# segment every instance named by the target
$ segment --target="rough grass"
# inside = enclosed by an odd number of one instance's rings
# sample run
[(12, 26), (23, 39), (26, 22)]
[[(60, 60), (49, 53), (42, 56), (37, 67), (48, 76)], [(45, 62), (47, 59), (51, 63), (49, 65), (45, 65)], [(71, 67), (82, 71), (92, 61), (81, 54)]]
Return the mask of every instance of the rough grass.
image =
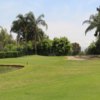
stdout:
[(100, 100), (100, 59), (92, 60), (76, 61), (72, 61), (66, 60), (66, 57), (53, 57), (33, 56), (28, 56), (26, 57), (15, 58), (9, 59), (0, 59), (0, 64), (24, 65), (25, 67), (19, 70), (17, 70), (3, 74), (0, 74), (0, 100)]

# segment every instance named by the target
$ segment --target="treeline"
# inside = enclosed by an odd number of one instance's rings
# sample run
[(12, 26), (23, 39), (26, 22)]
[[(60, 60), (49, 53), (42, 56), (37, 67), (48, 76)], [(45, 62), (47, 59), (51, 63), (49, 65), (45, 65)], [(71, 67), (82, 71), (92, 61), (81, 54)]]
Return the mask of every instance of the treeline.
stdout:
[(44, 18), (44, 16), (43, 14), (36, 18), (32, 12), (30, 12), (24, 15), (20, 14), (19, 14), (16, 19), (12, 22), (11, 31), (12, 32), (17, 34), (16, 40), (14, 40), (11, 34), (9, 35), (7, 31), (2, 27), (1, 26), (0, 33), (0, 56), (1, 58), (10, 57), (16, 57), (26, 55), (36, 54), (40, 55), (44, 55), (48, 56), (51, 55), (58, 56), (71, 55), (71, 54), (75, 55), (80, 53), (81, 49), (80, 45), (77, 43), (75, 43), (71, 44), (69, 40), (65, 37), (57, 38), (52, 39), (54, 40), (50, 40), (49, 38), (39, 26), (41, 25), (46, 27), (47, 30), (48, 28), (48, 26), (43, 18)]
[(43, 39), (42, 40), (37, 42), (36, 46), (38, 47), (36, 49), (35, 47), (35, 43), (32, 41), (27, 41), (29, 42), (24, 41), (20, 41), (18, 44), (17, 39), (15, 41), (12, 36), (12, 35), (7, 33), (6, 29), (1, 28), (0, 35), (0, 58), (16, 57), (27, 55), (38, 54), (38, 55), (53, 56), (57, 56), (72, 55), (76, 55), (80, 53), (81, 52), (81, 48), (79, 44), (77, 43), (73, 43), (71, 44), (69, 40), (65, 37), (57, 38), (52, 39), (54, 40), (50, 40), (48, 36), (44, 35)]
[(40, 27), (40, 25), (44, 26), (46, 29), (47, 31), (48, 27), (48, 26), (43, 18), (44, 18), (44, 16), (43, 14), (36, 18), (32, 12), (26, 13), (25, 15), (19, 14), (16, 18), (12, 23), (11, 30), (9, 31), (13, 34), (14, 33), (16, 33), (17, 36), (15, 40), (13, 38), (11, 34), (8, 34), (7, 30), (2, 27), (0, 27), (0, 58), (14, 57), (18, 57), (20, 56), (36, 54), (37, 55), (53, 56), (57, 56), (74, 55), (84, 54), (95, 55), (100, 54), (100, 8), (97, 8), (97, 14), (90, 16), (90, 19), (85, 21), (84, 22), (84, 23), (88, 23), (89, 25), (86, 30), (85, 33), (86, 33), (91, 30), (95, 28), (96, 30), (94, 35), (96, 36), (96, 41), (90, 44), (90, 46), (83, 52), (81, 52), (81, 48), (79, 44), (80, 43), (71, 43), (68, 39), (67, 37), (55, 38), (53, 40), (49, 39), (49, 38)]

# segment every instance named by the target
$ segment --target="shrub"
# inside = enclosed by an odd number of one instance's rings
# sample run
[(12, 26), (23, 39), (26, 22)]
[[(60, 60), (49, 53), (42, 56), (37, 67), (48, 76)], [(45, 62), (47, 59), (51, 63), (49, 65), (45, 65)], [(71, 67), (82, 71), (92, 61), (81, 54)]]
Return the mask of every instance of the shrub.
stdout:
[(17, 51), (6, 51), (8, 52), (3, 51), (1, 52), (0, 53), (0, 58), (10, 58), (22, 56), (22, 53)]
[(1, 51), (0, 54), (0, 58), (5, 58), (5, 52)]
[(81, 51), (81, 46), (77, 43), (72, 43), (72, 55), (78, 55)]
[(60, 38), (54, 38), (52, 46), (53, 54), (58, 56), (67, 55), (69, 54), (71, 47), (70, 43), (66, 37), (61, 37), (63, 38), (58, 39)]
[(46, 55), (46, 56), (51, 54), (52, 41), (48, 39), (44, 39), (43, 41), (39, 42), (37, 47), (38, 51), (38, 54), (41, 55)]

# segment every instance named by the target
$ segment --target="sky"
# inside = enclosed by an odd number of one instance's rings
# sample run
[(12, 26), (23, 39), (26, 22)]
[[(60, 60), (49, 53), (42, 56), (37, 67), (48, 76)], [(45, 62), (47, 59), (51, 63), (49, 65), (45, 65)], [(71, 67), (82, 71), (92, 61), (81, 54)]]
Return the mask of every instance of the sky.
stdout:
[[(95, 14), (96, 12), (96, 8), (100, 6), (100, 0), (0, 0), (0, 26), (1, 26), (5, 27), (8, 31), (9, 32), (13, 21), (15, 20), (17, 15), (20, 14), (25, 14), (29, 12), (30, 11), (32, 11), (36, 17), (36, 19), (39, 15), (44, 14), (45, 16), (44, 20), (45, 20), (48, 25), (48, 30), (43, 29), (48, 36), (52, 39), (55, 37), (64, 37), (64, 36), (68, 38), (71, 43), (76, 42), (78, 42), (84, 50), (92, 41), (95, 41), (94, 34), (93, 36), (94, 31), (89, 32), (85, 37), (85, 29), (86, 29), (88, 25), (86, 24), (82, 25), (83, 21), (89, 18), (91, 14)], [(15, 38), (15, 34), (13, 34), (14, 36)]]

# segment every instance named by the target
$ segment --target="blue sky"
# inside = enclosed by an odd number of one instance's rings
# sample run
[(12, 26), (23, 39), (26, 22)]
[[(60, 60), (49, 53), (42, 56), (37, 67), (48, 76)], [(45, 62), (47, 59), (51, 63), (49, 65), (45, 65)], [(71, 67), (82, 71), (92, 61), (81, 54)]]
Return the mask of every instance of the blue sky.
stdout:
[(13, 19), (14, 21), (16, 17), (19, 13), (24, 14), (30, 11), (32, 11), (35, 15), (37, 18), (40, 14), (44, 14), (45, 15), (45, 19), (48, 25), (48, 29), (49, 30), (45, 31), (47, 35), (49, 35), (51, 39), (55, 37), (60, 37), (65, 36), (72, 42), (79, 42), (82, 47), (83, 48), (87, 47), (95, 38), (94, 39), (93, 33), (94, 31), (89, 32), (86, 37), (84, 33), (84, 32), (87, 26), (88, 25), (82, 25), (82, 22), (87, 19), (88, 19), (91, 14), (95, 14), (96, 12), (96, 7), (99, 7), (100, 3), (100, 0), (19, 0), (1, 0), (0, 3), (0, 25), (8, 29), (9, 32)]

